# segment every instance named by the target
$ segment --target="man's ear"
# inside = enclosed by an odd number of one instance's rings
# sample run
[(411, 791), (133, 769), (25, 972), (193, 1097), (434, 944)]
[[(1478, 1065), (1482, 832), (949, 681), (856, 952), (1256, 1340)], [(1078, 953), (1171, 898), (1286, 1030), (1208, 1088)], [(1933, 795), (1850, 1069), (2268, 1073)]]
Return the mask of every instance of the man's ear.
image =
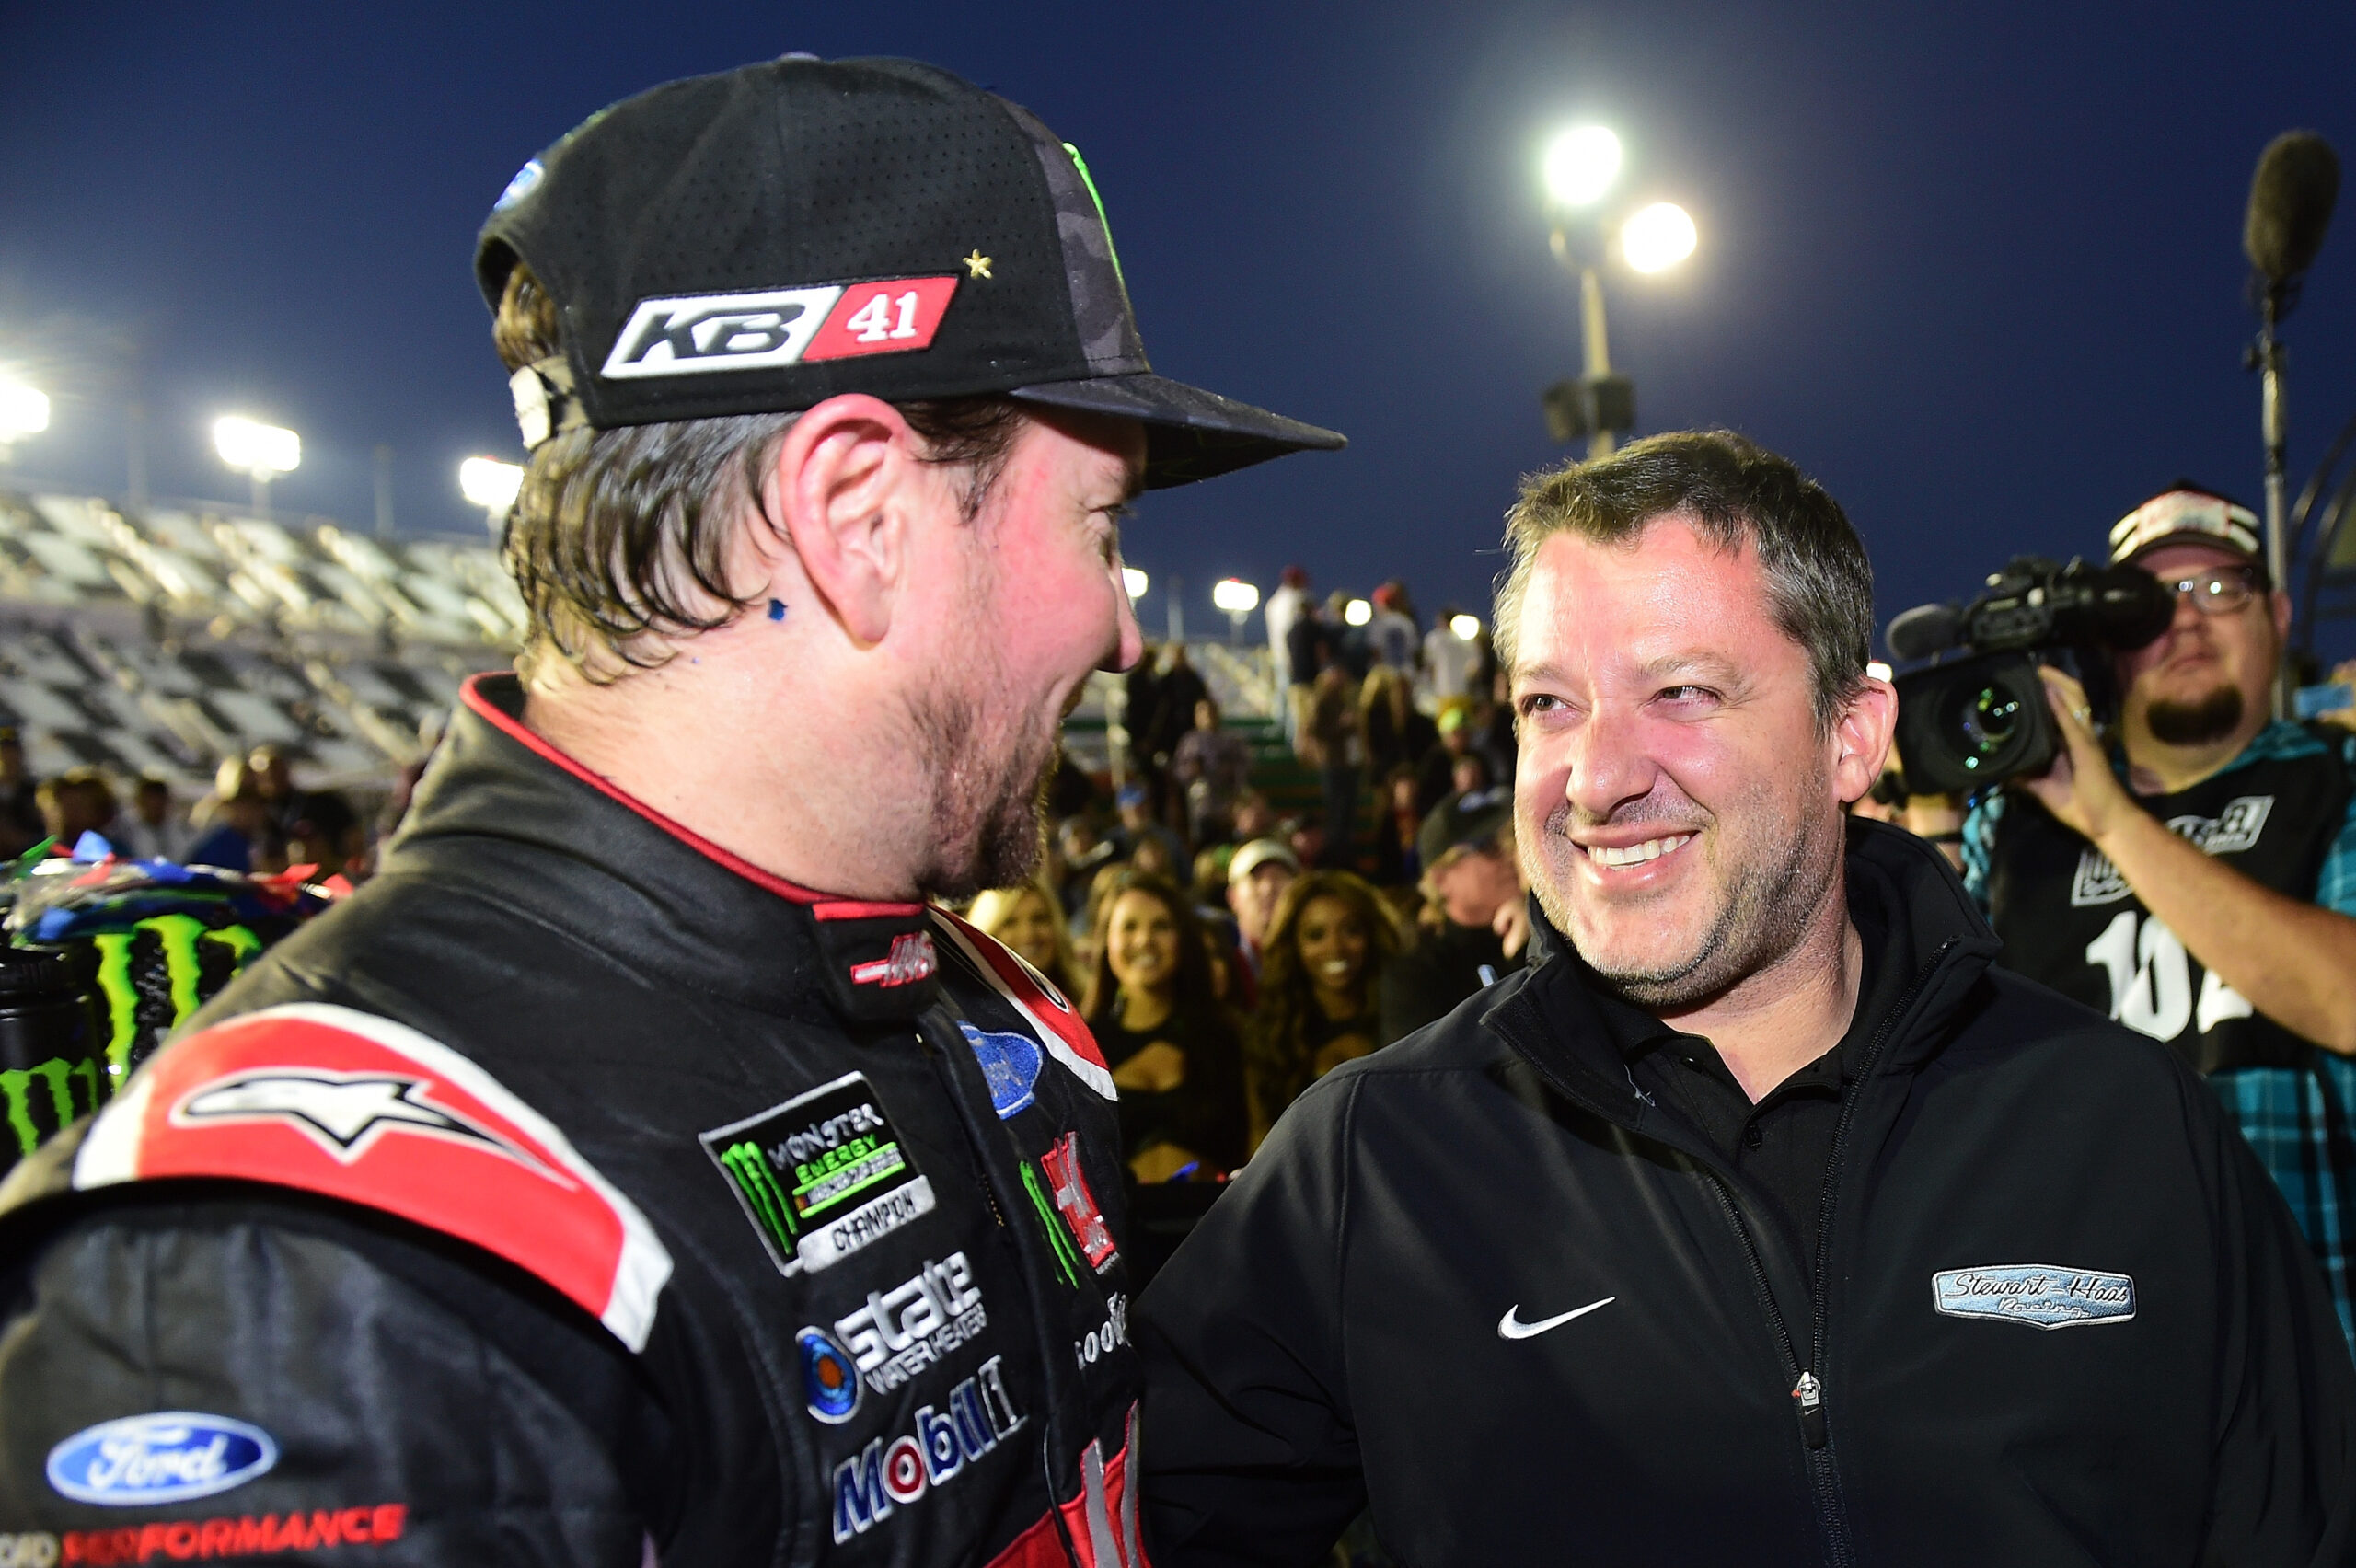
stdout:
[(1882, 773), (1892, 742), (1899, 703), (1893, 686), (1887, 680), (1867, 675), (1859, 690), (1847, 700), (1833, 730), (1835, 785), (1838, 800), (1852, 803), (1866, 793)]
[(2279, 650), (2288, 651), (2293, 611), (2291, 596), (2286, 591), (2277, 588), (2268, 594), (2269, 608), (2273, 621)]
[(911, 536), (928, 495), (924, 444), (895, 408), (869, 395), (849, 394), (827, 399), (803, 413), (781, 441), (771, 477), (780, 509), (780, 523), (797, 558), (798, 567), (847, 634), (862, 648), (883, 641), (906, 584), (915, 546)]

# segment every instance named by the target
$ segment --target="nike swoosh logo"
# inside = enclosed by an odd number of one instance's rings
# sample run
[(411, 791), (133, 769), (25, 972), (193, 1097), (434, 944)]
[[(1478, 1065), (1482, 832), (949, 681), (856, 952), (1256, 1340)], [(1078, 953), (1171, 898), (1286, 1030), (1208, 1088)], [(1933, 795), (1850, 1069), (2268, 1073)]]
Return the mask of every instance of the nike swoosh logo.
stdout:
[(1617, 1297), (1605, 1297), (1583, 1307), (1535, 1322), (1526, 1322), (1519, 1320), (1518, 1304), (1507, 1311), (1498, 1321), (1497, 1333), (1502, 1340), (1519, 1340), (1536, 1336), (1611, 1303)]

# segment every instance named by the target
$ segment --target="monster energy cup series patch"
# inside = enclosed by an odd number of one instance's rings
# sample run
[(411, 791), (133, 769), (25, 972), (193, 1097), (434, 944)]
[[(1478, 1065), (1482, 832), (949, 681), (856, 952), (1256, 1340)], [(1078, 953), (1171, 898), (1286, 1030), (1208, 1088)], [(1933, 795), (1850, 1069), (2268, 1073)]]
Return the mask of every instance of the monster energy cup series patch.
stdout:
[(822, 1270), (932, 1209), (936, 1201), (929, 1179), (918, 1171), (863, 1073), (852, 1073), (746, 1120), (699, 1135), (700, 1141), (727, 1181), (780, 1273)]

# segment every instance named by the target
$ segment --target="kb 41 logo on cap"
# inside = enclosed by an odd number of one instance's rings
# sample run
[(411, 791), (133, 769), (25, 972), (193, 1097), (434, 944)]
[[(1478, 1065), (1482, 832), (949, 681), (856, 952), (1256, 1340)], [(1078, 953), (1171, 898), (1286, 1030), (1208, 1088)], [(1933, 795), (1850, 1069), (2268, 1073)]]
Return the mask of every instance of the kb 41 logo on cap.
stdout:
[(930, 348), (959, 281), (952, 275), (706, 295), (653, 297), (641, 300), (617, 339), (600, 374), (609, 380), (780, 367), (879, 353), (912, 352)]

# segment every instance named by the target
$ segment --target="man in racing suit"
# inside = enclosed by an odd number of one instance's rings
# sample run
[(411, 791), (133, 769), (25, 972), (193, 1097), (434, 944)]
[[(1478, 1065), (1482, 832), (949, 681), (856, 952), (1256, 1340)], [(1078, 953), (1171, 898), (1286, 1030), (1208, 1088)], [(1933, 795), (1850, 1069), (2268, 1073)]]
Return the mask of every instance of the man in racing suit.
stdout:
[(1340, 438), (1149, 375), (1085, 164), (1027, 113), (929, 66), (790, 59), (660, 87), (596, 116), (518, 174), (483, 230), (478, 266), (533, 457), (505, 548), (535, 624), (516, 675), (478, 676), (375, 881), (260, 962), (104, 1107), (22, 1165), (0, 1197), (0, 1545), (9, 1560), (101, 1563), (269, 1557), (353, 1562), (1142, 1564), (1128, 1470), (1136, 1430), (1110, 1075), (1067, 997), (985, 936), (921, 901), (1020, 880), (1038, 849), (1037, 798), (1066, 710), (1091, 670), (1137, 658), (1114, 526), (1129, 495)]

